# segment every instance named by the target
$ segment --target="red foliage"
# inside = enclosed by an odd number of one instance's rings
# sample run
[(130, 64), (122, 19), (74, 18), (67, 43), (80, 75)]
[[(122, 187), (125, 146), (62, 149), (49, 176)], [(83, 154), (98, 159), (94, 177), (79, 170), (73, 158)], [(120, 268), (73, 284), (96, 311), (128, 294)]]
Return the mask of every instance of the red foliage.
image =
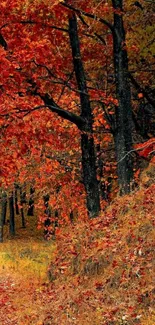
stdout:
[(154, 154), (155, 152), (155, 138), (152, 138), (147, 141), (146, 142), (134, 145), (134, 148), (135, 146), (137, 153), (138, 151), (139, 156), (143, 157), (149, 160), (150, 160), (151, 153), (152, 154)]

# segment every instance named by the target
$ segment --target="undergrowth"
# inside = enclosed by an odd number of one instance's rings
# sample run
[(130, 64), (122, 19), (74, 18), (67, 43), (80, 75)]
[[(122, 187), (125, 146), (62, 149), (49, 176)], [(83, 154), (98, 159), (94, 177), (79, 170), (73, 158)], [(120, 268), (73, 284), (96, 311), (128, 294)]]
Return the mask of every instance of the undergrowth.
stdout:
[(57, 246), (57, 250), (54, 261), (49, 269), (49, 275), (51, 278), (51, 290), (48, 286), (47, 292), (50, 294), (49, 304), (54, 305), (47, 320), (44, 324), (65, 325), (71, 324), (90, 325), (153, 325), (155, 322), (153, 299), (155, 291), (153, 280), (153, 259), (154, 237), (155, 195), (155, 186), (154, 182), (155, 168), (151, 164), (148, 169), (141, 175), (141, 183), (140, 188), (133, 193), (123, 197), (118, 197), (114, 201), (99, 218), (85, 222), (81, 222), (65, 229), (58, 234)]

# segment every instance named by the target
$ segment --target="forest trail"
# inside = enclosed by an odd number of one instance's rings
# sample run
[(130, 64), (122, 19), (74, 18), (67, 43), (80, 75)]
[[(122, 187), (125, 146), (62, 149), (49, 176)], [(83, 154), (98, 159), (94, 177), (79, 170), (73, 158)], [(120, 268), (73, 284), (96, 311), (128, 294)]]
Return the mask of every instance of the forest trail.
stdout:
[(16, 235), (14, 239), (10, 239), (8, 235), (8, 226), (4, 226), (4, 243), (1, 243), (0, 248), (0, 325), (39, 325), (43, 324), (44, 315), (42, 311), (43, 307), (46, 303), (43, 297), (40, 293), (48, 279), (47, 272), (48, 266), (51, 261), (54, 250), (54, 243), (45, 241), (43, 238), (42, 230), (38, 231), (36, 228), (36, 222), (35, 217), (27, 217), (27, 226), (25, 230), (21, 228), (19, 217), (18, 217), (16, 228)]

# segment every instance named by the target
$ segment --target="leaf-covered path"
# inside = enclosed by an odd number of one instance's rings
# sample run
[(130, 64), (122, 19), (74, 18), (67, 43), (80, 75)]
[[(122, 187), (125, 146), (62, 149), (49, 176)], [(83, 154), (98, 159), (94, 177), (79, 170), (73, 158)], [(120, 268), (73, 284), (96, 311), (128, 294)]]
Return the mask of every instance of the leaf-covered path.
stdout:
[(36, 219), (29, 217), (26, 229), (21, 229), (19, 224), (16, 225), (16, 238), (10, 240), (8, 236), (8, 226), (5, 226), (4, 233), (5, 231), (4, 242), (0, 246), (0, 325), (42, 325), (45, 317), (46, 305), (47, 300), (43, 293), (43, 289), (48, 279), (47, 274), (48, 265), (51, 261), (54, 248), (54, 242), (48, 242), (43, 240), (42, 229), (40, 233), (36, 230)]
[(38, 295), (40, 289), (39, 288), (36, 283), (30, 282), (22, 282), (20, 277), (19, 281), (15, 276), (10, 276), (6, 275), (6, 277), (0, 276), (0, 318), (1, 324), (6, 325), (33, 325), (31, 324), (42, 325), (44, 318), (44, 313), (42, 313), (43, 306), (44, 304), (41, 298), (41, 295)]

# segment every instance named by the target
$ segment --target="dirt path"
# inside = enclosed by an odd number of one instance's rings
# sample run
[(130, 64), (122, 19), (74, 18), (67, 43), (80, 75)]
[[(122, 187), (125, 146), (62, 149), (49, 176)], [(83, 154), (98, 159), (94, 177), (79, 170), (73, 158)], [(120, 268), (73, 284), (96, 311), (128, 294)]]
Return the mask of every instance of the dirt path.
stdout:
[(45, 315), (45, 297), (41, 294), (42, 288), (39, 284), (37, 286), (37, 283), (32, 281), (32, 279), (28, 282), (22, 281), (20, 275), (18, 280), (13, 274), (13, 276), (5, 275), (0, 274), (0, 325), (42, 325)]

